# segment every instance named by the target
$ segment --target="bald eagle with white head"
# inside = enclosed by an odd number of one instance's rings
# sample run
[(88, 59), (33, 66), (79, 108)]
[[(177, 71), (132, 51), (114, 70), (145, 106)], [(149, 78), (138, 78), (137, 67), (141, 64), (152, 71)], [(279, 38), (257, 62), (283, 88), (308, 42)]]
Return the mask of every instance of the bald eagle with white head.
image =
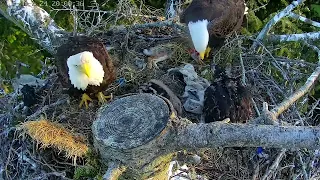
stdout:
[(88, 102), (93, 100), (89, 97), (94, 94), (98, 99), (100, 103), (104, 103), (109, 96), (105, 96), (102, 92), (115, 80), (116, 76), (115, 69), (113, 65), (112, 61), (103, 43), (99, 39), (91, 37), (83, 36), (76, 36), (74, 37), (70, 37), (66, 43), (61, 46), (57, 50), (56, 59), (55, 63), (57, 67), (60, 80), (62, 84), (68, 91), (70, 95), (75, 96), (80, 96), (82, 93), (82, 99), (79, 106), (81, 107), (84, 103), (87, 109), (88, 107)]
[(244, 0), (193, 0), (189, 6), (183, 12), (180, 17), (180, 22), (188, 25), (189, 30), (193, 44), (195, 49), (199, 54), (201, 60), (203, 60), (205, 56), (208, 57), (211, 48), (221, 47), (226, 37), (227, 36), (236, 31), (241, 27), (243, 20), (244, 14), (246, 14), (247, 8)]

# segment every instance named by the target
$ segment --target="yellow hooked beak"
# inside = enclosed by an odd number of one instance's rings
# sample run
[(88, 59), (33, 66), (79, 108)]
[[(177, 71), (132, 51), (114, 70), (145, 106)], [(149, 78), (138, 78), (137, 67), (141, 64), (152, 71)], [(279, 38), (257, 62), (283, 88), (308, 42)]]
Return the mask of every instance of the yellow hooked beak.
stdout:
[(85, 73), (89, 78), (90, 76), (90, 67), (88, 63), (84, 63), (82, 66), (82, 69), (81, 69), (83, 73)]
[(200, 59), (203, 60), (205, 55), (205, 50), (204, 52), (200, 52), (199, 55)]

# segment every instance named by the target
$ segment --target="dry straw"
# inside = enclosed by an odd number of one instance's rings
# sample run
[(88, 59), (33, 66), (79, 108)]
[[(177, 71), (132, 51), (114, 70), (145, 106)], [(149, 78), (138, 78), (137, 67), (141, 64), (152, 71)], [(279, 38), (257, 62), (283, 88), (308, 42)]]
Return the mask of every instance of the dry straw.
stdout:
[(66, 129), (57, 123), (50, 122), (47, 120), (40, 120), (38, 121), (31, 121), (25, 122), (19, 125), (17, 129), (22, 131), (22, 135), (28, 134), (31, 138), (37, 142), (37, 145), (40, 145), (40, 148), (44, 148), (51, 147), (57, 148), (61, 152), (65, 152), (67, 158), (73, 158), (75, 164), (77, 157), (83, 157), (87, 153), (89, 148), (86, 144), (82, 142), (80, 138), (76, 136)]

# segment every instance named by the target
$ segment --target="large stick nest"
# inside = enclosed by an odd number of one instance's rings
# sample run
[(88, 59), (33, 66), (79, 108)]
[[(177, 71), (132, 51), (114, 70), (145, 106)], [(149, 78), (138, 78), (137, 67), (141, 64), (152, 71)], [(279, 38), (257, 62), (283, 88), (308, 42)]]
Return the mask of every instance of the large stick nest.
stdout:
[[(122, 87), (115, 83), (104, 93), (113, 93), (116, 98), (129, 93), (138, 92), (138, 87), (152, 79), (160, 79), (181, 99), (184, 90), (183, 82), (167, 73), (167, 69), (182, 66), (186, 63), (192, 63), (199, 75), (212, 80), (209, 63), (204, 66), (198, 65), (187, 52), (191, 46), (186, 33), (175, 26), (142, 26), (138, 28), (123, 27), (111, 28), (106, 32), (100, 31), (110, 24), (114, 24), (126, 17), (130, 17), (129, 21), (149, 23), (159, 19), (158, 11), (150, 11), (146, 8), (139, 9), (124, 0), (117, 8), (116, 14), (99, 13), (98, 19), (108, 15), (110, 21), (96, 22), (90, 22), (85, 13), (78, 13), (79, 20), (77, 26), (81, 29), (88, 29), (84, 33), (96, 36), (104, 40), (108, 47), (113, 47), (109, 50), (117, 70), (117, 79), (125, 78), (126, 82)], [(66, 159), (63, 154), (54, 149), (43, 149), (37, 150), (35, 144), (28, 140), (22, 140), (15, 131), (14, 126), (21, 122), (43, 118), (63, 124), (67, 128), (71, 129), (75, 133), (86, 137), (86, 141), (90, 146), (92, 142), (91, 125), (95, 118), (95, 113), (99, 107), (96, 101), (91, 103), (88, 110), (78, 108), (79, 99), (71, 99), (64, 93), (61, 85), (57, 78), (55, 67), (51, 66), (44, 69), (52, 69), (46, 73), (46, 88), (36, 88), (38, 95), (42, 97), (38, 102), (27, 110), (19, 107), (22, 101), (21, 96), (17, 91), (0, 98), (0, 142), (1, 148), (0, 171), (7, 179), (11, 179), (32, 177), (46, 179), (51, 177), (72, 178), (75, 167), (70, 159)], [(246, 83), (250, 90), (257, 108), (261, 111), (263, 102), (267, 102), (272, 107), (290, 95), (305, 82), (316, 66), (316, 64), (308, 63), (302, 60), (293, 60), (283, 57), (277, 57), (273, 55), (274, 46), (264, 47), (262, 52), (258, 53), (252, 52), (248, 47), (251, 43), (247, 37), (232, 35), (221, 49), (214, 52), (212, 62), (225, 67), (231, 66), (232, 77), (242, 77), (244, 66)], [(204, 150), (202, 154), (202, 161), (198, 164), (192, 166), (197, 173), (206, 175), (210, 179), (247, 179), (253, 176), (260, 177), (267, 171), (276, 157), (279, 150), (275, 149), (268, 149), (263, 152), (269, 156), (262, 156), (256, 153), (256, 149), (250, 148), (235, 149), (230, 147), (224, 149)], [(305, 164), (312, 174), (317, 170), (314, 164), (316, 158), (312, 152), (304, 151), (300, 156), (295, 152), (289, 152), (278, 168), (273, 174), (274, 178), (302, 177)], [(293, 125), (318, 125), (318, 118), (315, 114), (314, 110), (319, 108), (319, 102), (309, 95), (296, 102), (291, 108), (280, 116), (280, 120), (285, 121)], [(143, 53), (145, 49), (154, 48), (158, 50), (160, 56), (166, 54), (170, 57), (164, 61), (158, 63), (158, 68), (150, 67), (152, 60), (158, 58), (148, 56)], [(78, 167), (83, 167), (92, 161), (91, 155), (89, 158), (77, 160)], [(199, 122), (199, 117), (184, 111), (183, 116), (188, 118), (195, 122)], [(93, 10), (86, 13), (97, 14), (100, 10)], [(131, 14), (141, 14), (141, 16), (128, 16)], [(243, 61), (243, 67), (241, 63), (241, 57)]]

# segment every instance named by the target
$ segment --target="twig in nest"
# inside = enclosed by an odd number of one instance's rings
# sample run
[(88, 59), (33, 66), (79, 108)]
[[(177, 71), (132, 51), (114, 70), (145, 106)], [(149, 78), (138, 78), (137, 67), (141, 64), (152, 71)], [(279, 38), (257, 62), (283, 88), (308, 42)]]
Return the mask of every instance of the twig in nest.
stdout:
[(302, 155), (301, 155), (300, 151), (297, 151), (297, 154), (299, 158), (299, 162), (300, 162), (303, 174), (305, 180), (306, 180), (310, 179), (308, 177), (308, 175), (306, 171), (306, 166), (302, 159)]
[[(320, 74), (320, 66), (318, 66), (313, 73), (312, 73), (303, 86), (298, 89), (295, 93), (290, 96), (285, 100), (270, 111), (274, 114), (274, 115), (276, 118), (286, 110), (295, 102), (303, 96), (308, 92), (309, 92), (318, 78)], [(320, 50), (319, 53), (318, 51), (319, 59), (318, 64), (320, 64)], [(317, 47), (312, 47), (315, 48)]]
[(276, 171), (279, 165), (285, 154), (287, 150), (286, 149), (282, 149), (281, 151), (273, 163), (268, 170), (264, 175), (262, 178), (262, 180), (266, 180), (270, 175)]
[(138, 24), (131, 26), (130, 25), (130, 29), (139, 29), (155, 27), (159, 27), (170, 26), (178, 29), (186, 33), (188, 32), (188, 28), (187, 30), (186, 26), (182, 25), (182, 24), (171, 21), (163, 21), (159, 22), (155, 22), (142, 24)]
[(33, 114), (27, 117), (26, 120), (30, 119), (34, 119), (38, 117), (40, 114), (53, 107), (55, 107), (66, 103), (69, 99), (67, 98), (62, 98), (64, 99), (60, 99), (54, 103), (45, 106), (40, 109)]
[[(242, 82), (244, 86), (248, 85), (246, 83), (246, 72), (242, 56), (242, 52), (240, 52), (239, 57), (241, 66), (242, 74)], [(251, 100), (255, 110), (258, 116), (260, 116), (260, 112), (258, 108), (256, 103), (252, 97), (251, 96)], [(239, 49), (241, 49), (241, 42), (239, 39), (238, 42)]]

